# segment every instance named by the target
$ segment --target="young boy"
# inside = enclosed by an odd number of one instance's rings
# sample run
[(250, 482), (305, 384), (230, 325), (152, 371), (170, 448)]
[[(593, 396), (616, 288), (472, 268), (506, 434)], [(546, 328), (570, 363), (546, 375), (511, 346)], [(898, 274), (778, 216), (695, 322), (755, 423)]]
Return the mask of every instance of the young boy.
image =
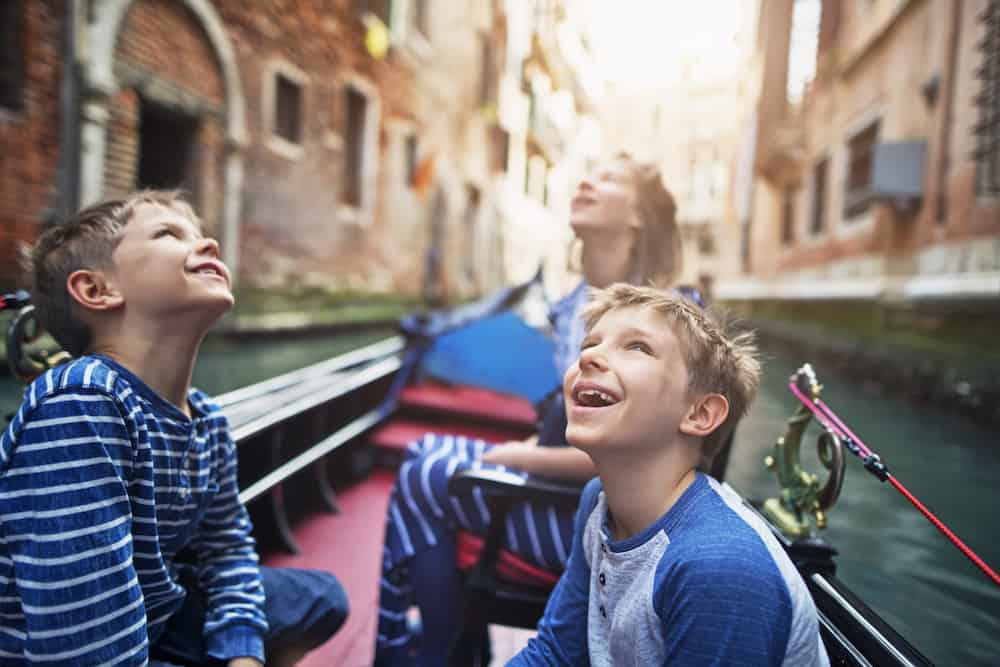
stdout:
[(331, 636), (347, 616), (347, 600), (337, 580), (329, 573), (259, 568), (247, 512), (238, 499), (235, 447), (220, 409), (189, 385), (197, 353), (205, 333), (233, 304), (229, 275), (215, 240), (204, 237), (194, 211), (174, 193), (146, 191), (86, 208), (66, 223), (44, 231), (32, 251), (33, 297), (41, 323), (76, 360), (43, 374), (29, 386), (22, 406), (0, 440), (0, 664), (133, 665), (168, 663), (249, 666), (263, 664), (266, 643), (268, 664), (287, 664)]
[(574, 542), (566, 569), (550, 599), (536, 636), (510, 665), (824, 665), (829, 662), (819, 636), (816, 611), (803, 581), (763, 522), (745, 509), (735, 493), (696, 469), (702, 461), (712, 456), (746, 411), (759, 383), (759, 364), (747, 335), (729, 339), (701, 310), (682, 299), (657, 290), (618, 284), (599, 292), (584, 313), (586, 332), (579, 360), (564, 376), (564, 394), (568, 414), (567, 441), (591, 455), (600, 476), (585, 487), (577, 515)]

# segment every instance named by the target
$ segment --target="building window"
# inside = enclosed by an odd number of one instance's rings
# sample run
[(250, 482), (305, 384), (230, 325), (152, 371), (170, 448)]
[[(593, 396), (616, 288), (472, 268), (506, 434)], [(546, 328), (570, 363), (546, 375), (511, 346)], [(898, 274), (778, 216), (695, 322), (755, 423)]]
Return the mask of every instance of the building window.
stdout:
[(975, 128), (976, 140), (977, 182), (979, 194), (986, 196), (1000, 196), (1000, 0), (991, 0), (987, 8), (979, 17), (984, 24), (984, 35), (979, 45), (982, 53), (982, 64), (977, 73), (981, 80), (980, 93), (976, 99), (979, 121)]
[(278, 72), (275, 76), (275, 84), (274, 133), (289, 143), (302, 144), (302, 99), (303, 95), (302, 86)]
[(139, 189), (147, 188), (160, 189), (182, 188), (191, 194), (197, 204), (199, 192), (196, 154), (199, 125), (199, 118), (154, 103), (140, 97), (139, 152), (135, 186)]
[(306, 94), (309, 78), (304, 72), (288, 61), (277, 59), (269, 62), (264, 68), (262, 84), (261, 117), (265, 138), (265, 143), (269, 149), (289, 160), (300, 160), (304, 154), (306, 99)]
[(813, 192), (810, 222), (810, 233), (813, 235), (819, 235), (824, 231), (825, 225), (825, 210), (828, 168), (829, 160), (824, 158), (813, 168)]
[(481, 65), (479, 95), (479, 102), (481, 106), (486, 106), (494, 102), (495, 98), (494, 91), (494, 87), (496, 76), (494, 58), (494, 49), (488, 34), (481, 34), (480, 39)]
[(797, 194), (797, 190), (791, 187), (786, 187), (783, 192), (783, 198), (781, 228), (781, 241), (783, 245), (788, 246), (794, 243), (795, 237), (795, 201)]
[(411, 0), (411, 14), (412, 28), (426, 39), (430, 38), (429, 29), (429, 0)]
[(548, 180), (549, 165), (543, 156), (535, 154), (528, 159), (527, 164), (525, 183), (525, 194), (534, 199), (544, 206), (547, 202), (548, 190), (547, 178)]
[(17, 0), (4, 0), (0, 5), (0, 107), (15, 110), (23, 109), (23, 91), (25, 74), (23, 8), (24, 3)]
[(390, 22), (392, 0), (355, 0), (355, 6), (359, 15), (363, 16), (368, 13), (375, 16), (381, 20), (384, 25), (389, 26)]
[(508, 167), (510, 141), (508, 132), (499, 126), (494, 126), (491, 130), (491, 163), (492, 171), (497, 172), (506, 172)]
[(716, 254), (717, 250), (715, 238), (711, 230), (707, 229), (703, 229), (698, 233), (697, 244), (699, 254), (705, 256), (713, 256)]
[(477, 224), (482, 196), (480, 189), (468, 183), (466, 189), (466, 204), (463, 216), (463, 223), (465, 235), (464, 270), (465, 278), (476, 291), (478, 291), (478, 281), (477, 268), (480, 262), (479, 244)]
[(848, 144), (848, 168), (845, 189), (844, 214), (845, 218), (856, 216), (866, 211), (871, 204), (871, 187), (874, 151), (879, 135), (880, 121), (874, 121), (851, 138)]
[(362, 202), (364, 149), (366, 129), (366, 119), (368, 108), (368, 100), (364, 94), (348, 84), (345, 94), (345, 173), (344, 186), (341, 196), (342, 203), (352, 207), (360, 207)]
[(416, 184), (416, 178), (418, 166), (418, 142), (417, 135), (412, 132), (406, 135), (404, 142), (404, 181), (408, 187), (413, 188)]

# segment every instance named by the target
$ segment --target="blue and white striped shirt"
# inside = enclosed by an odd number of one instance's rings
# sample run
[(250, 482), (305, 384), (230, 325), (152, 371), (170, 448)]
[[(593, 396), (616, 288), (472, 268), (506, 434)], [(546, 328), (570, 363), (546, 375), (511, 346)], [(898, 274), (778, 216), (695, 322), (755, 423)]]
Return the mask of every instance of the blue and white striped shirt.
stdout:
[(42, 375), (28, 387), (22, 406), (0, 438), (0, 660), (1, 664), (45, 663), (63, 665), (145, 665), (148, 651), (187, 593), (176, 581), (175, 555), (186, 546), (193, 552), (207, 607), (204, 631), (208, 654), (221, 660), (245, 655), (263, 659), (264, 599), (249, 518), (238, 498), (236, 451), (225, 416), (201, 391), (190, 390), (191, 419), (123, 367), (106, 357), (86, 356)]

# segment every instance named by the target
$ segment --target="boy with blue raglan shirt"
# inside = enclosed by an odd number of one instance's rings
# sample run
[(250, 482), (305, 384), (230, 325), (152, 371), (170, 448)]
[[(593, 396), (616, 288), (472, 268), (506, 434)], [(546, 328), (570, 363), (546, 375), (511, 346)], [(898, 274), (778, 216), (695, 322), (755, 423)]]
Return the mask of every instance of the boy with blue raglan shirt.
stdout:
[(748, 334), (730, 338), (701, 310), (681, 298), (650, 288), (618, 284), (597, 292), (583, 314), (586, 331), (578, 362), (567, 371), (563, 385), (568, 418), (567, 441), (591, 455), (600, 476), (585, 486), (576, 518), (574, 541), (566, 569), (551, 596), (535, 637), (509, 664), (517, 667), (540, 665), (762, 665), (809, 666), (830, 664), (819, 635), (816, 609), (802, 579), (765, 523), (744, 505), (735, 492), (699, 471), (700, 464), (712, 457), (747, 410), (759, 383), (760, 367)]
[(30, 255), (34, 301), (41, 324), (77, 359), (43, 374), (29, 386), (22, 405), (0, 440), (0, 664), (117, 665), (199, 664), (250, 667), (267, 663), (287, 666), (332, 635), (347, 616), (347, 598), (337, 579), (325, 572), (259, 567), (248, 515), (237, 494), (236, 449), (223, 413), (202, 393), (189, 387), (197, 352), (206, 331), (233, 305), (228, 268), (220, 261), (218, 243), (203, 235), (197, 215), (176, 193), (147, 191), (95, 205), (41, 234)]

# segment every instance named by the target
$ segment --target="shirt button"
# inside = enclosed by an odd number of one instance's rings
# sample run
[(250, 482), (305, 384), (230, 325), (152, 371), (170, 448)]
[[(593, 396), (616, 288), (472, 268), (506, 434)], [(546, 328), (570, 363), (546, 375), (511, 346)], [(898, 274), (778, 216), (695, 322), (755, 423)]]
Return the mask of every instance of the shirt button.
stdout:
[(599, 581), (600, 585), (604, 586), (606, 583), (606, 578), (604, 573), (602, 571), (599, 576)]
[(605, 608), (602, 604), (599, 609), (602, 616), (602, 617), (606, 618), (607, 616)]

